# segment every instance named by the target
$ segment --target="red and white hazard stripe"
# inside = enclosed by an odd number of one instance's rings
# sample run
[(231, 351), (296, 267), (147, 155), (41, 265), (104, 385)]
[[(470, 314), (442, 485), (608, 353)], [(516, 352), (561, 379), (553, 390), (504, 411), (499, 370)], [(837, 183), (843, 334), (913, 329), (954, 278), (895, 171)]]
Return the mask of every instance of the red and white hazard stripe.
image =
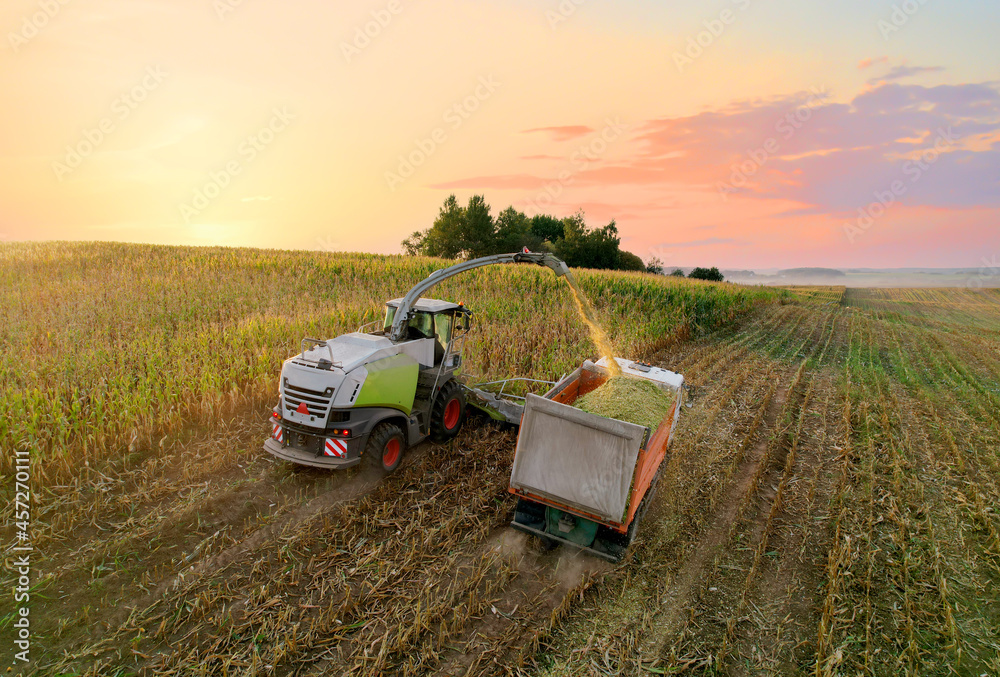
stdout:
[(280, 424), (274, 423), (272, 433), (272, 438), (279, 442), (283, 442), (283, 430)]
[(325, 442), (324, 451), (324, 455), (331, 457), (346, 458), (347, 450), (347, 442), (342, 440), (326, 438)]

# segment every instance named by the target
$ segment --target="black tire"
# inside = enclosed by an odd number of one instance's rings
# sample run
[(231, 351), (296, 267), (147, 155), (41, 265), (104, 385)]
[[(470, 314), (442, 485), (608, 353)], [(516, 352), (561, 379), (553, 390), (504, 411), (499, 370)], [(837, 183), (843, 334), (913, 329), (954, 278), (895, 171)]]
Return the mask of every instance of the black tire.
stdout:
[(406, 445), (404, 433), (397, 424), (385, 422), (377, 425), (370, 435), (363, 455), (370, 465), (387, 474), (393, 472), (399, 465), (403, 457)]
[(650, 493), (647, 493), (628, 528), (626, 533), (622, 534), (606, 527), (600, 527), (593, 548), (613, 557), (615, 562), (619, 562), (623, 559), (634, 540), (649, 503)]
[(453, 380), (449, 380), (440, 390), (433, 404), (431, 414), (431, 438), (437, 442), (443, 442), (454, 438), (461, 429), (465, 419), (466, 401), (462, 387)]
[(543, 552), (549, 552), (556, 549), (561, 543), (558, 541), (547, 536), (538, 535), (537, 538), (539, 549)]

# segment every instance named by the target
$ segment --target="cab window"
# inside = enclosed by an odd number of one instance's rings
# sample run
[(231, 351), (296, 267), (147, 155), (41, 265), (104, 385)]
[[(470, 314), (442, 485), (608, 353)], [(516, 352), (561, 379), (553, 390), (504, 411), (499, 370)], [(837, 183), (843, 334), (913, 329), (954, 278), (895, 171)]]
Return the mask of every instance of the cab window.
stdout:
[(433, 317), (430, 313), (424, 312), (415, 312), (408, 322), (408, 337), (412, 339), (425, 338), (434, 338), (434, 324)]
[(454, 316), (450, 313), (441, 313), (434, 316), (435, 330), (435, 334), (438, 341), (443, 347), (447, 347), (452, 337), (453, 322)]
[(391, 329), (395, 316), (397, 308), (392, 306), (386, 306), (386, 312), (385, 319), (383, 325), (383, 332), (387, 332)]

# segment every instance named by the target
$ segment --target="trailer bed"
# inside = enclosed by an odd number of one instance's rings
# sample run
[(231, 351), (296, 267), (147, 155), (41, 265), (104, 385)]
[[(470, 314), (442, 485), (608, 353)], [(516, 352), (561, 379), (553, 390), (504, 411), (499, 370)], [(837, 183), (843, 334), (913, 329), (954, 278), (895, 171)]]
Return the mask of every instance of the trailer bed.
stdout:
[(639, 519), (655, 486), (679, 413), (683, 395), (683, 377), (673, 372), (618, 358), (623, 375), (649, 380), (672, 393), (672, 404), (655, 430), (642, 426), (585, 412), (572, 405), (577, 399), (601, 386), (611, 376), (605, 364), (588, 362), (558, 383), (543, 397), (529, 395), (526, 399), (511, 477), (510, 492), (520, 498), (512, 526), (523, 531), (586, 549), (604, 558), (617, 559), (632, 540)]

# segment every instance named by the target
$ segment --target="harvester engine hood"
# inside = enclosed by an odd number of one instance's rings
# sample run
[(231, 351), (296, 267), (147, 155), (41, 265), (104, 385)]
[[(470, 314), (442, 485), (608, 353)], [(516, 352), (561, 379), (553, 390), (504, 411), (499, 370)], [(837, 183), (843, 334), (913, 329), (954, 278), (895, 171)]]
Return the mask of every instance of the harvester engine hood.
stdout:
[(367, 365), (402, 354), (406, 355), (421, 366), (432, 366), (434, 354), (434, 339), (422, 339), (395, 344), (383, 336), (359, 333), (350, 333), (325, 341), (305, 339), (301, 353), (285, 361), (282, 368), (279, 390), (282, 418), (306, 426), (317, 428), (324, 428), (332, 409), (347, 409), (353, 406), (368, 375)]

